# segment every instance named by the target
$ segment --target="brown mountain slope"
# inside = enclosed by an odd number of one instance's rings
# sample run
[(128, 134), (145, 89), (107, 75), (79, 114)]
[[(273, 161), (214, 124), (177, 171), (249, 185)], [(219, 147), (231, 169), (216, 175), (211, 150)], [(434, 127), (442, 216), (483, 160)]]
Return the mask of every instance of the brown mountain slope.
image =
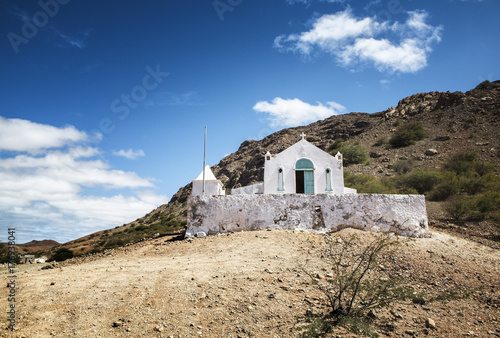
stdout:
[(43, 240), (39, 241), (37, 240), (33, 240), (29, 242), (24, 244), (19, 245), (19, 246), (24, 247), (50, 247), (55, 246), (61, 244), (56, 241), (52, 240)]
[[(381, 177), (394, 175), (393, 166), (399, 160), (416, 158), (415, 167), (431, 167), (438, 168), (452, 154), (465, 150), (477, 151), (479, 159), (493, 163), (498, 168), (500, 161), (500, 139), (498, 135), (500, 120), (500, 81), (490, 82), (486, 81), (467, 93), (457, 92), (433, 92), (416, 94), (403, 99), (395, 106), (384, 111), (371, 114), (365, 113), (353, 113), (335, 116), (301, 127), (284, 129), (270, 135), (259, 141), (251, 140), (243, 142), (238, 151), (225, 157), (216, 165), (212, 167), (214, 173), (224, 184), (227, 190), (263, 181), (264, 154), (269, 151), (275, 155), (298, 141), (302, 132), (306, 133), (308, 141), (325, 150), (337, 139), (341, 139), (358, 141), (370, 155), (370, 163), (352, 165), (345, 168), (347, 172), (364, 174)], [(106, 232), (100, 232), (66, 244), (65, 246), (77, 249), (80, 254), (107, 245), (116, 237), (124, 239), (124, 232), (130, 233), (132, 227), (171, 224), (164, 220), (169, 219), (179, 222), (185, 222), (186, 210), (186, 202), (191, 192), (191, 183), (179, 189), (168, 204), (163, 205), (142, 218), (123, 226), (109, 230), (106, 238)], [(427, 137), (414, 145), (394, 149), (372, 145), (380, 138), (390, 138), (398, 126), (419, 120), (424, 125)], [(428, 203), (430, 223), (440, 227), (450, 228), (444, 216), (439, 203)], [(480, 237), (499, 238), (498, 229), (491, 233), (489, 224), (484, 227), (475, 224), (465, 231), (463, 226), (454, 229), (460, 232), (466, 232)], [(427, 149), (437, 149), (437, 154), (433, 156), (426, 156)], [(176, 223), (175, 232), (184, 223)], [(152, 233), (148, 233), (143, 236), (148, 237)]]
[[(38, 256), (40, 256), (47, 252), (54, 247), (55, 247), (61, 244), (56, 241), (52, 240), (43, 240), (39, 241), (37, 240), (33, 240), (29, 242), (24, 244), (19, 244), (15, 245), (16, 251), (19, 254), (35, 254)], [(0, 243), (6, 246), (9, 245), (6, 243)]]

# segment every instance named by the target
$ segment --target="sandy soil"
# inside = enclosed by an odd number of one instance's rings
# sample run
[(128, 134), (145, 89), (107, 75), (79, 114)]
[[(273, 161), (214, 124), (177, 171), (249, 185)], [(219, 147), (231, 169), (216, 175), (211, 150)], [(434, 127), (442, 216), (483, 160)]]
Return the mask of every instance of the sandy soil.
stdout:
[[(5, 337), (46, 337), (50, 336), (107, 337), (137, 336), (158, 337), (281, 337), (299, 336), (301, 327), (306, 324), (302, 317), (311, 306), (327, 312), (326, 300), (300, 268), (305, 263), (308, 270), (326, 274), (329, 269), (319, 257), (325, 236), (284, 231), (247, 232), (183, 241), (171, 242), (165, 237), (111, 251), (104, 254), (75, 260), (52, 269), (41, 270), (41, 265), (26, 265), (18, 267), (16, 284), (17, 330), (13, 332), (8, 331), (6, 317), (0, 334)], [(375, 327), (381, 336), (401, 337), (406, 336), (455, 337), (467, 336), (486, 337), (500, 336), (500, 251), (440, 232), (434, 231), (432, 238), (408, 240), (401, 248), (394, 267), (417, 288), (433, 290), (457, 286), (480, 289), (470, 299), (439, 302), (421, 306), (410, 302), (396, 306), (391, 310), (377, 312)], [(338, 234), (326, 235), (335, 237), (358, 233), (363, 240), (368, 240), (372, 234), (346, 228)], [(7, 309), (7, 287), (0, 301), (0, 309)], [(437, 329), (426, 329), (427, 317), (435, 321)], [(332, 335), (344, 337), (354, 336), (341, 330)], [(6, 285), (7, 272), (4, 267), (0, 273)]]

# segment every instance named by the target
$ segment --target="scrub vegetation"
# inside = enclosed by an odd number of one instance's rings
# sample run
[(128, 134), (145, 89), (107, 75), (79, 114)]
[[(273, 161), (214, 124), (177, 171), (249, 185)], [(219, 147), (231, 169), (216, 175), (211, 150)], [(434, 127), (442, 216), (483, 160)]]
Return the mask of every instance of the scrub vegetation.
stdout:
[(304, 337), (316, 337), (325, 333), (333, 333), (336, 326), (342, 326), (355, 333), (367, 336), (379, 336), (370, 327), (369, 323), (366, 319), (368, 311), (387, 307), (395, 302), (407, 300), (414, 296), (414, 288), (406, 287), (401, 279), (383, 266), (391, 263), (394, 258), (394, 251), (401, 244), (396, 236), (383, 235), (377, 236), (367, 245), (363, 246), (356, 235), (352, 235), (345, 240), (328, 238), (328, 244), (321, 257), (331, 266), (332, 272), (331, 278), (321, 279), (306, 271), (311, 278), (313, 282), (326, 297), (330, 312), (325, 316), (310, 316), (312, 322), (304, 333)]
[(368, 156), (366, 152), (363, 148), (358, 141), (345, 141), (343, 138), (338, 139), (332, 144), (327, 149), (330, 154), (334, 156), (339, 151), (343, 156), (343, 164), (346, 166), (353, 164), (362, 164), (368, 162)]
[(53, 261), (60, 262), (74, 257), (74, 255), (73, 251), (67, 248), (60, 248), (55, 251), (55, 252), (51, 257), (49, 261)]
[(140, 219), (137, 224), (133, 223), (127, 230), (109, 234), (104, 234), (99, 242), (99, 246), (105, 249), (109, 249), (125, 245), (129, 243), (133, 243), (145, 238), (157, 237), (177, 232), (183, 230), (186, 225), (186, 221), (180, 221), (176, 219), (175, 215), (171, 214), (156, 213), (151, 216), (149, 225), (143, 225)]
[(393, 168), (397, 175), (380, 179), (366, 175), (358, 175), (344, 172), (346, 186), (357, 189), (359, 193), (399, 193), (424, 194), (429, 201), (446, 201), (445, 210), (453, 220), (481, 220), (489, 218), (498, 224), (500, 219), (498, 208), (500, 204), (500, 180), (496, 175), (496, 169), (493, 164), (483, 161), (478, 161), (478, 153), (465, 151), (453, 155), (446, 160), (439, 169), (430, 168), (422, 169), (413, 169), (414, 160), (399, 161)]
[(321, 312), (309, 312), (306, 316), (310, 323), (302, 333), (304, 337), (317, 337), (335, 333), (340, 326), (356, 334), (367, 337), (379, 337), (374, 324), (374, 319), (381, 310), (410, 300), (415, 304), (424, 305), (443, 300), (448, 301), (469, 298), (476, 290), (472, 290), (461, 287), (447, 287), (431, 294), (419, 291), (407, 279), (403, 278), (399, 269), (393, 267), (398, 263), (397, 252), (406, 249), (401, 246), (408, 245), (409, 239), (403, 240), (394, 235), (384, 234), (373, 235), (372, 239), (363, 242), (357, 234), (353, 234), (347, 237), (325, 237), (325, 244), (320, 252), (321, 261), (328, 265), (327, 271), (332, 270), (331, 274), (326, 278), (318, 274), (308, 272), (306, 268), (302, 269), (309, 275), (313, 283), (325, 296), (329, 311), (325, 314)]
[(391, 138), (390, 137), (389, 143), (393, 148), (397, 148), (409, 146), (414, 144), (418, 141), (424, 139), (427, 135), (424, 129), (424, 125), (420, 122), (413, 122), (401, 125), (395, 132)]

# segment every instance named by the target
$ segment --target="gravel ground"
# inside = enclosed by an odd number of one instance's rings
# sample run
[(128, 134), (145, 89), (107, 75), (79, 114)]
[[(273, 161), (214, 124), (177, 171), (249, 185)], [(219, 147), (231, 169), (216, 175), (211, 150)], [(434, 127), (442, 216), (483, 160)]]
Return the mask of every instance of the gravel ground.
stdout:
[[(356, 232), (365, 243), (373, 237), (370, 233), (347, 229), (328, 236), (282, 230), (246, 232), (182, 241), (170, 241), (167, 236), (100, 254), (63, 263), (54, 268), (41, 270), (41, 265), (18, 265), (16, 285), (17, 330), (13, 332), (4, 329), (0, 334), (5, 337), (123, 337), (284, 337), (299, 336), (303, 326), (307, 324), (303, 317), (307, 310), (313, 308), (321, 312), (328, 312), (326, 299), (314, 286), (310, 278), (300, 270), (302, 266), (322, 274), (328, 274), (330, 269), (320, 257), (326, 238), (344, 237)], [(434, 230), (432, 238), (404, 240), (391, 269), (398, 271), (413, 287), (431, 292), (457, 286), (478, 290), (468, 299), (438, 302), (422, 306), (408, 302), (376, 313), (374, 328), (382, 336), (396, 337), (413, 336), (446, 337), (500, 337), (500, 252), (495, 249), (441, 232)], [(0, 301), (0, 309), (7, 309), (7, 287)], [(356, 336), (340, 329), (331, 336), (350, 337)], [(6, 284), (8, 273), (3, 267), (0, 272)], [(437, 328), (429, 328), (428, 318), (432, 320)], [(3, 321), (5, 329), (8, 325), (6, 317)]]

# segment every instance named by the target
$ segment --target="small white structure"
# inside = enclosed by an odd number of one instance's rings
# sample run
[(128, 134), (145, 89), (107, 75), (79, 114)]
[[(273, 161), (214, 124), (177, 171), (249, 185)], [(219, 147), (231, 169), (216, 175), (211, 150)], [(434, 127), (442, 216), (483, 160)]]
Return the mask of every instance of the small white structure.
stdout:
[(35, 255), (26, 254), (24, 255), (19, 255), (21, 265), (22, 264), (31, 264), (35, 262)]
[(35, 259), (35, 263), (45, 263), (47, 261), (47, 257), (46, 256), (42, 256), (40, 257)]
[(356, 190), (344, 187), (343, 168), (343, 161), (342, 154), (338, 153), (334, 156), (331, 155), (308, 142), (305, 138), (304, 132), (300, 141), (278, 154), (273, 156), (268, 151), (265, 157), (264, 182), (264, 194), (341, 194), (356, 193)]
[(222, 184), (220, 180), (218, 180), (213, 173), (208, 165), (205, 168), (205, 181), (203, 181), (203, 170), (200, 174), (196, 179), (192, 181), (193, 186), (192, 189), (192, 196), (200, 196), (204, 195), (208, 196), (217, 195), (225, 195), (225, 191)]

